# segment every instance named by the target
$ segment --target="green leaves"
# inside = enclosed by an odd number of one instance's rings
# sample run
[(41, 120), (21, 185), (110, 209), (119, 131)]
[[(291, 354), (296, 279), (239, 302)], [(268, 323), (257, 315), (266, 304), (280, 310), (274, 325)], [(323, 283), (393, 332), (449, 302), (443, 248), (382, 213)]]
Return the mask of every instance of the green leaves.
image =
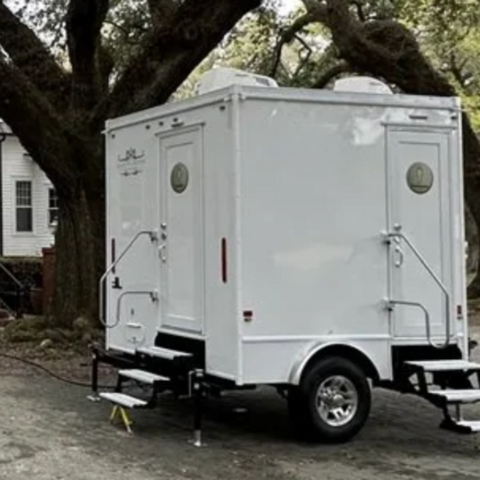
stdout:
[[(176, 98), (190, 95), (196, 81), (202, 72), (217, 65), (224, 65), (268, 75), (274, 75), (280, 84), (301, 87), (311, 86), (324, 73), (337, 64), (338, 60), (328, 29), (320, 23), (314, 23), (305, 27), (282, 47), (280, 59), (276, 58), (278, 44), (284, 31), (306, 12), (302, 7), (287, 11), (280, 0), (266, 0), (262, 7), (245, 17), (217, 48), (195, 71), (176, 94)], [(365, 21), (389, 18), (399, 20), (414, 33), (424, 52), (435, 67), (443, 73), (455, 85), (474, 121), (475, 126), (480, 130), (480, 115), (476, 112), (480, 104), (480, 11), (477, 0), (354, 0), (351, 8), (357, 17)], [(111, 0), (111, 7), (102, 30), (102, 46), (114, 63), (114, 78), (138, 51), (140, 42), (152, 25), (148, 4), (148, 0)], [(66, 57), (65, 18), (68, 0), (5, 0), (8, 5), (15, 8), (19, 15), (37, 30), (44, 41), (48, 43), (64, 65)], [(163, 2), (171, 1), (173, 6), (178, 0), (157, 0)]]
[(458, 93), (462, 98), (465, 108), (469, 114), (476, 131), (480, 131), (480, 115), (477, 110), (480, 105), (480, 11), (477, 0), (401, 0), (402, 8), (397, 11), (397, 18), (414, 31), (421, 45), (423, 51), (438, 70), (442, 72), (455, 87)]
[[(102, 29), (102, 43), (114, 60), (117, 72), (122, 67), (131, 55), (135, 53), (137, 47), (143, 36), (151, 25), (151, 21), (148, 7), (147, 0), (111, 0), (108, 15)], [(65, 60), (66, 48), (65, 21), (69, 0), (28, 0), (24, 2), (19, 0), (6, 0), (7, 4), (15, 9), (18, 15), (32, 27), (56, 54), (58, 58)]]

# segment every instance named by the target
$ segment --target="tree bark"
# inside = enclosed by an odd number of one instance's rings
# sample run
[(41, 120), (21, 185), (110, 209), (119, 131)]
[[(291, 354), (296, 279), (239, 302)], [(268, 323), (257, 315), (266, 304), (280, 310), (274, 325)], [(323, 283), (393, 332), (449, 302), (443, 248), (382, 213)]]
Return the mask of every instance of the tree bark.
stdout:
[(70, 61), (72, 65), (72, 88), (71, 103), (74, 110), (80, 112), (94, 108), (98, 101), (101, 90), (101, 81), (96, 58), (100, 41), (100, 33), (109, 9), (109, 0), (70, 0), (66, 19), (67, 33), (67, 42)]
[[(464, 126), (464, 136), (463, 140), (464, 146), (464, 176), (465, 194), (466, 202), (478, 229), (480, 225), (480, 145), (478, 139), (475, 134), (468, 119), (466, 114), (463, 114)], [(471, 298), (476, 298), (480, 296), (480, 270), (477, 265), (475, 277), (468, 287), (468, 296)], [(470, 247), (472, 253), (477, 251), (480, 244)], [(479, 241), (479, 236), (475, 237)]]
[(67, 104), (69, 75), (58, 65), (53, 56), (32, 30), (22, 23), (4, 3), (0, 1), (0, 45), (5, 51), (13, 62), (16, 68), (22, 72), (44, 95), (51, 103), (63, 110)]
[[(261, 0), (197, 0), (186, 0), (178, 2), (175, 12), (169, 16), (169, 22), (160, 21), (145, 38), (139, 55), (133, 58), (114, 87), (107, 103), (101, 105), (101, 112), (109, 116), (123, 115), (165, 103), (199, 63), (220, 43), (225, 36), (245, 14), (261, 5)], [(132, 91), (132, 84), (137, 87)]]
[(165, 102), (196, 67), (246, 13), (260, 5), (261, 0), (186, 0), (179, 2), (172, 0), (149, 0), (153, 24), (136, 56), (132, 59), (111, 88), (109, 84), (110, 58), (102, 51), (101, 30), (109, 8), (109, 0), (69, 0), (66, 20), (68, 48), (72, 72), (66, 73), (34, 33), (0, 1), (0, 117), (8, 123), (24, 147), (55, 186), (59, 199), (59, 218), (56, 236), (56, 289), (53, 304), (53, 313), (57, 321), (67, 325), (81, 315), (92, 321), (98, 318), (98, 281), (105, 268), (105, 169), (102, 131), (106, 118), (156, 106)]
[(352, 67), (346, 62), (339, 62), (328, 70), (322, 73), (320, 76), (311, 87), (317, 89), (322, 89), (326, 87), (330, 82), (340, 75), (346, 73), (352, 72)]
[(104, 203), (103, 198), (90, 198), (87, 190), (83, 187), (73, 190), (69, 196), (59, 198), (60, 203), (58, 229), (56, 233), (56, 288), (53, 305), (53, 314), (58, 322), (67, 326), (81, 315), (90, 321), (98, 317), (98, 281), (104, 269)]
[(466, 237), (468, 244), (468, 253), (466, 270), (467, 280), (467, 286), (470, 287), (470, 285), (477, 275), (480, 253), (480, 244), (478, 228), (469, 208), (467, 204), (466, 206), (465, 225)]

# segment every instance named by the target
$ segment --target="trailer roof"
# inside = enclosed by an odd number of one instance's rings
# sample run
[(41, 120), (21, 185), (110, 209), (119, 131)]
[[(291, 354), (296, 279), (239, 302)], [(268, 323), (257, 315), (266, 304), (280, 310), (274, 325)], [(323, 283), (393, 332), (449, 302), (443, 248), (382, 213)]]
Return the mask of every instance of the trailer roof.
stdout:
[(154, 121), (166, 116), (229, 100), (236, 94), (241, 95), (244, 100), (253, 99), (269, 101), (279, 101), (297, 103), (328, 104), (341, 104), (363, 106), (391, 107), (458, 111), (462, 108), (459, 97), (449, 97), (397, 94), (388, 94), (353, 92), (344, 92), (322, 89), (311, 89), (286, 87), (272, 88), (237, 85), (233, 85), (206, 94), (144, 110), (120, 117), (111, 119), (106, 122), (106, 132), (146, 121)]

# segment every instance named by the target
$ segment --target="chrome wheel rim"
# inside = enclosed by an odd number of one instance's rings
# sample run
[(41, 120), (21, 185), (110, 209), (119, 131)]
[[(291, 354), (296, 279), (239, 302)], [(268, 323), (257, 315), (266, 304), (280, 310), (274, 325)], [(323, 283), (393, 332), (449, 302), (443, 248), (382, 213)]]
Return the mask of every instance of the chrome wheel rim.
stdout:
[(356, 388), (352, 382), (346, 377), (339, 375), (329, 377), (322, 382), (317, 391), (316, 398), (316, 405), (317, 411), (321, 419), (328, 425), (332, 427), (340, 427), (349, 423), (355, 415), (358, 409), (358, 393)]

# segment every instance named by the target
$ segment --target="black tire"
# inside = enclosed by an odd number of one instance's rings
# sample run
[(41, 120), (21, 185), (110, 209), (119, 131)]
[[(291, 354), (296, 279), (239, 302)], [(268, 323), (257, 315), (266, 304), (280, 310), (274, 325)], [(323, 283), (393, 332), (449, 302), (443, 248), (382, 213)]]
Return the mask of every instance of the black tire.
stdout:
[[(357, 435), (364, 426), (368, 418), (371, 407), (371, 389), (365, 374), (362, 370), (349, 360), (341, 357), (326, 357), (311, 366), (304, 374), (299, 387), (291, 388), (288, 397), (288, 407), (290, 418), (299, 434), (306, 439), (331, 443), (343, 443)], [(336, 376), (340, 376), (347, 379), (347, 385), (355, 391), (357, 400), (356, 409), (346, 423), (339, 425), (333, 425), (322, 417), (317, 408), (317, 394), (322, 382)]]

